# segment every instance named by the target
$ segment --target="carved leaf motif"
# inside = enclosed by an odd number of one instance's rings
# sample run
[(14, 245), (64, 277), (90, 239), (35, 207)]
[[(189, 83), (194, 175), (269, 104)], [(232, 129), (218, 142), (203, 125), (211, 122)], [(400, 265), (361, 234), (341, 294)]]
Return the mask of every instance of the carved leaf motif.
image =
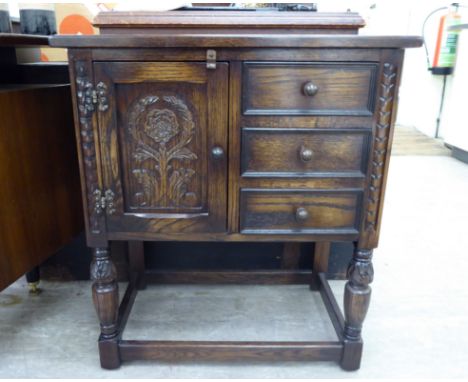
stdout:
[(356, 287), (367, 287), (373, 281), (374, 273), (373, 266), (371, 262), (353, 261), (349, 268), (348, 267), (347, 276), (350, 282)]
[(385, 62), (383, 70), (382, 82), (380, 83), (381, 93), (379, 100), (378, 119), (376, 124), (376, 128), (372, 156), (372, 163), (370, 183), (368, 195), (368, 201), (365, 224), (366, 230), (374, 230), (378, 220), (377, 212), (380, 199), (382, 184), (384, 167), (387, 150), (388, 137), (390, 129), (396, 76), (396, 69), (394, 65)]
[(141, 162), (146, 160), (148, 159), (152, 159), (158, 162), (161, 160), (161, 156), (159, 151), (155, 150), (151, 147), (143, 143), (140, 143), (135, 152), (133, 156), (136, 160)]
[(79, 121), (81, 149), (84, 167), (84, 173), (86, 180), (86, 188), (88, 209), (87, 213), (88, 215), (90, 231), (94, 234), (98, 234), (102, 231), (99, 208), (96, 204), (96, 198), (95, 191), (99, 188), (97, 170), (94, 133), (93, 132), (92, 116), (95, 109), (93, 101), (93, 85), (87, 72), (87, 61), (76, 61), (75, 64), (76, 77), (75, 81)]
[(90, 278), (94, 281), (100, 283), (112, 282), (116, 277), (116, 270), (115, 266), (108, 256), (104, 258), (97, 258), (92, 261), (90, 268)]
[[(155, 173), (149, 170), (145, 169), (134, 169), (132, 172), (135, 177), (139, 183), (143, 186), (143, 190), (144, 200), (140, 200), (138, 204), (141, 206), (145, 206), (147, 201), (151, 196), (152, 191), (158, 189), (158, 183), (157, 178)], [(138, 195), (137, 200), (141, 199)]]
[(197, 159), (197, 155), (190, 150), (186, 147), (184, 147), (180, 149), (173, 153), (172, 153), (171, 157), (175, 159), (186, 159), (190, 160)]
[(192, 176), (195, 174), (195, 171), (191, 169), (187, 169), (181, 168), (181, 169), (173, 171), (170, 176), (169, 184), (170, 192), (172, 196), (172, 200), (176, 205), (180, 204), (181, 199), (184, 197), (187, 192), (187, 184)]

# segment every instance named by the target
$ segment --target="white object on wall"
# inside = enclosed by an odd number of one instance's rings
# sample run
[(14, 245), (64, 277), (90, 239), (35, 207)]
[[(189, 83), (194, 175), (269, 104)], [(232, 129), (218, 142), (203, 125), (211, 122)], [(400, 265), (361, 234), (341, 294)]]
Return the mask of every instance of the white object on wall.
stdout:
[[(426, 56), (423, 48), (406, 49), (402, 80), (402, 84), (399, 90), (399, 105), (396, 123), (408, 126), (413, 126), (428, 136), (435, 137), (443, 84), (443, 76), (433, 74), (427, 70)], [(348, 9), (359, 12), (365, 18), (367, 26), (360, 30), (359, 35), (421, 35), (424, 20), (429, 13), (437, 8), (449, 6), (452, 1), (430, 0), (396, 0), (392, 1), (384, 0), (351, 0), (347, 1), (335, 0), (318, 0), (318, 11), (344, 11)], [(426, 24), (426, 35), (430, 56), (431, 65), (440, 17), (446, 12), (442, 11), (432, 16)], [(444, 137), (448, 124), (443, 120), (447, 114), (445, 109), (450, 99), (446, 99), (439, 132), (439, 137)], [(460, 8), (458, 12), (462, 14), (462, 20), (468, 20), (468, 8)], [(446, 94), (451, 92), (452, 76), (447, 76)]]
[(468, 30), (461, 30), (459, 38), (457, 61), (453, 77), (453, 82), (450, 90), (447, 94), (446, 101), (446, 107), (442, 126), (445, 132), (444, 137), (445, 142), (451, 145), (468, 152), (468, 99), (467, 95), (468, 75)]

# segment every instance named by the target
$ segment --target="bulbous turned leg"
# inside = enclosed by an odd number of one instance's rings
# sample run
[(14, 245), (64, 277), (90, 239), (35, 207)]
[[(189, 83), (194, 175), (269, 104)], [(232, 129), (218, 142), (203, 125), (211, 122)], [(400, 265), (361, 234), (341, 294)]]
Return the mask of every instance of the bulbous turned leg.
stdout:
[(362, 325), (368, 310), (371, 294), (371, 289), (369, 285), (373, 280), (372, 250), (362, 249), (356, 249), (347, 271), (348, 282), (345, 287), (344, 302), (345, 324), (343, 336), (344, 338), (344, 348), (341, 363), (342, 368), (346, 370), (355, 370), (359, 369), (361, 359), (363, 342), (361, 336)]
[(91, 264), (91, 279), (93, 280), (92, 291), (94, 305), (100, 322), (101, 334), (99, 340), (99, 345), (101, 364), (102, 368), (112, 369), (120, 366), (120, 358), (118, 350), (118, 308), (119, 304), (118, 287), (116, 280), (116, 269), (110, 257), (108, 248), (95, 248), (93, 251), (93, 260)]

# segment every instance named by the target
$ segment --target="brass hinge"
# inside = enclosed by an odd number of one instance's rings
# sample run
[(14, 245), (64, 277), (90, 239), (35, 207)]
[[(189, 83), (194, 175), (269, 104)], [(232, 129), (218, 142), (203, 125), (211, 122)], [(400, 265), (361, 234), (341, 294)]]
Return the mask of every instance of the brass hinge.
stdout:
[(206, 65), (207, 69), (216, 69), (216, 51), (212, 49), (208, 49), (207, 51), (206, 58)]
[(101, 215), (105, 210), (108, 215), (112, 215), (115, 211), (114, 198), (115, 195), (112, 190), (108, 189), (103, 193), (101, 190), (97, 189), (93, 192), (95, 204), (94, 207), (96, 215)]
[(107, 87), (103, 82), (99, 82), (96, 86), (96, 89), (93, 89), (91, 93), (92, 103), (96, 105), (98, 105), (98, 110), (103, 112), (107, 110), (109, 106), (108, 107), (108, 102)]

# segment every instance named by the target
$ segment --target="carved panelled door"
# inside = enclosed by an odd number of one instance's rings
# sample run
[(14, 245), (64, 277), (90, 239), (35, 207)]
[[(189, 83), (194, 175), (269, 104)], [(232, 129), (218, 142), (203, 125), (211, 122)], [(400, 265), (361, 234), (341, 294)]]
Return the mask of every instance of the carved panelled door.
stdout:
[(106, 209), (107, 232), (113, 233), (136, 232), (161, 233), (220, 232), (226, 231), (227, 195), (227, 141), (228, 63), (217, 63), (216, 69), (207, 69), (206, 63), (192, 62), (98, 62), (94, 64), (97, 94), (100, 99), (99, 113), (100, 148), (104, 189), (110, 197)]

